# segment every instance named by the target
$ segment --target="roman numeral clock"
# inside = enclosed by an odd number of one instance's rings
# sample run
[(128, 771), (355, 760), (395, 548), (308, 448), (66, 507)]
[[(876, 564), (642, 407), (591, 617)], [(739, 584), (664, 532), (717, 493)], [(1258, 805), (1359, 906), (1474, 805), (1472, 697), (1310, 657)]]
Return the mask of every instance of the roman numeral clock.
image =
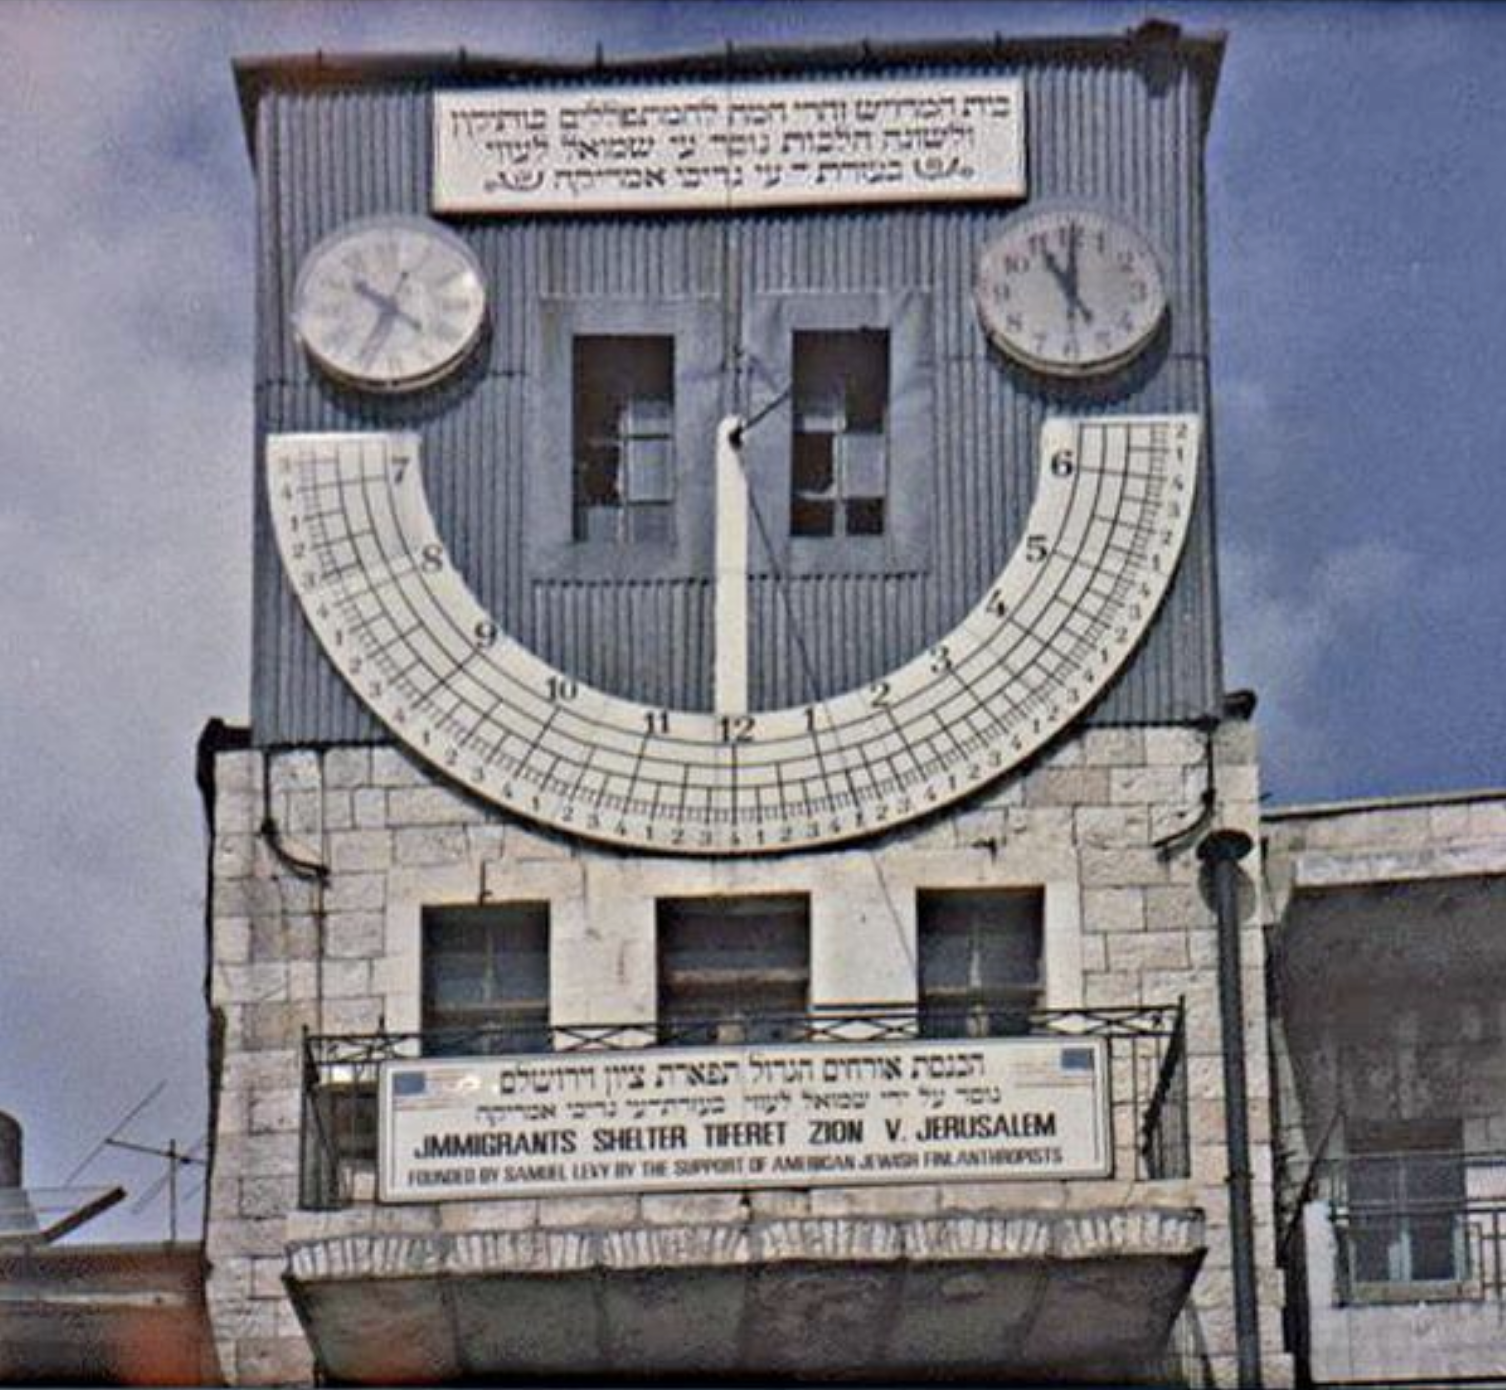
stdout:
[[(711, 710), (667, 708), (612, 694), (546, 662), (504, 630), (455, 561), (426, 499), (424, 448), (416, 432), (274, 433), (267, 440), (266, 481), (283, 567), (308, 622), (347, 684), (394, 737), (452, 781), (508, 811), (590, 839), (653, 851), (720, 856), (785, 851), (853, 839), (894, 827), (966, 796), (1030, 757), (1087, 708), (1122, 667), (1151, 623), (1176, 569), (1192, 513), (1201, 443), (1198, 415), (1119, 414), (1100, 405), (1047, 416), (1033, 442), (1035, 493), (1014, 552), (953, 629), (878, 680), (805, 705), (749, 709), (747, 667), (749, 492), (742, 464), (744, 419), (726, 417), (691, 466), (712, 471), (715, 481), (715, 696)], [(1063, 386), (1092, 377), (1100, 403), (1163, 327), (1168, 305), (1156, 253), (1137, 229), (1105, 208), (1046, 205), (1012, 211), (978, 258), (971, 323), (987, 341), (990, 369)], [(366, 219), (339, 229), (307, 255), (295, 291), (293, 323), (309, 358), (344, 391), (423, 394), (461, 369), (483, 335), (488, 289), (482, 268), (461, 236), (431, 220)], [(570, 467), (566, 456), (528, 463), (530, 467)]]

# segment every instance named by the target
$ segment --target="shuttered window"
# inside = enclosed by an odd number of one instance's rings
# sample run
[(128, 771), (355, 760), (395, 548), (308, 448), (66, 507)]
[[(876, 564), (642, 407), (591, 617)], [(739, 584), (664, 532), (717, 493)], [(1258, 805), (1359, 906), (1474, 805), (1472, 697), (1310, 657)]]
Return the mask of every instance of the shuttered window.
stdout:
[(809, 987), (809, 898), (802, 895), (661, 899), (657, 909), (659, 1018), (662, 1041), (680, 1044), (760, 1042), (803, 1039)]
[(1042, 995), (1043, 894), (1034, 890), (941, 890), (921, 892), (918, 899), (920, 1025), (922, 1034), (929, 1037), (985, 1037), (1026, 1032), (1031, 1011), (1039, 1007)]
[(497, 1052), (546, 1050), (550, 1045), (548, 997), (549, 913), (547, 903), (516, 903), (475, 907), (432, 909), (424, 917), (422, 957), (424, 1030), (432, 1035), (425, 1050), (435, 1053)]

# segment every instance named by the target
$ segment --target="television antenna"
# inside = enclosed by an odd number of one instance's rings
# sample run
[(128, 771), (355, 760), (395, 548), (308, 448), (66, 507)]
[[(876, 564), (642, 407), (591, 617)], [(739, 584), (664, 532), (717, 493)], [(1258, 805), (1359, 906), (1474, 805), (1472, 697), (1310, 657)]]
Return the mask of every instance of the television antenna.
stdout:
[(165, 1147), (134, 1142), (111, 1137), (103, 1141), (107, 1146), (160, 1158), (166, 1161), (166, 1172), (143, 1192), (129, 1209), (133, 1215), (142, 1213), (166, 1188), (169, 1195), (169, 1243), (175, 1243), (177, 1239), (179, 1197), (179, 1169), (188, 1166), (207, 1167), (207, 1159), (200, 1155), (207, 1138), (207, 1132), (186, 1149), (180, 1149), (176, 1139), (169, 1139)]

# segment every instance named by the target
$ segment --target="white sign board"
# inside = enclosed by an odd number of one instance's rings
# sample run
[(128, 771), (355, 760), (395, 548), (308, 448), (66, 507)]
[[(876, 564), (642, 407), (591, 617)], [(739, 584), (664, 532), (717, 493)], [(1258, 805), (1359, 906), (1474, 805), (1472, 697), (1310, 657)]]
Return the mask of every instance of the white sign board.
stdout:
[(650, 1049), (386, 1063), (380, 1081), (379, 1197), (389, 1202), (731, 1187), (1104, 1176), (1112, 1169), (1106, 1046), (1101, 1039), (1027, 1038), (882, 1044)]
[(512, 214), (683, 209), (709, 211), (797, 205), (1023, 197), (1026, 192), (1023, 91), (1018, 78), (960, 78), (943, 82), (922, 80), (711, 84), (559, 90), (466, 90), (435, 94), (433, 209), (438, 212)]

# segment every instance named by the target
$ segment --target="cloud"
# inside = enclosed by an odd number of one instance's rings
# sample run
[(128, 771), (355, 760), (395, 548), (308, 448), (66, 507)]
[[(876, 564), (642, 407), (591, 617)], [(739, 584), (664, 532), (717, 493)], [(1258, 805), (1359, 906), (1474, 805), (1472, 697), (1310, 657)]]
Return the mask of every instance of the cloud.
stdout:
[(1407, 606), (1425, 606), (1449, 580), (1446, 576), (1425, 583), (1423, 558), (1407, 548), (1363, 540), (1327, 554), (1308, 573), (1294, 573), (1279, 547), (1225, 546), (1221, 568), (1230, 686), (1253, 688), (1260, 697), (1260, 721), (1267, 783), (1277, 789), (1314, 787), (1355, 772), (1347, 763), (1347, 726), (1352, 714), (1346, 686), (1367, 669), (1384, 616)]
[[(57, 1183), (133, 1096), (164, 1076), (170, 1086), (140, 1135), (191, 1140), (203, 1125), (202, 839), (192, 773), (193, 738), (208, 713), (244, 714), (249, 623), (250, 411), (250, 188), (222, 59), (188, 26), (170, 29), (154, 16), (26, 7), (0, 14), (0, 89), (7, 135), (0, 147), (0, 378), (8, 383), (0, 430), (0, 622), (8, 658), (0, 668), (0, 742), (7, 770), (0, 871), (8, 885), (0, 926), (6, 945), (0, 980), (0, 1094), (28, 1127), (29, 1179)], [(94, 1238), (160, 1233), (161, 1207), (138, 1219), (117, 1212), (89, 1231)], [(152, 1165), (104, 1159), (84, 1177), (116, 1176), (139, 1188), (157, 1175)], [(206, 127), (206, 88), (215, 88), (225, 115)], [(194, 80), (153, 80), (183, 61)]]

